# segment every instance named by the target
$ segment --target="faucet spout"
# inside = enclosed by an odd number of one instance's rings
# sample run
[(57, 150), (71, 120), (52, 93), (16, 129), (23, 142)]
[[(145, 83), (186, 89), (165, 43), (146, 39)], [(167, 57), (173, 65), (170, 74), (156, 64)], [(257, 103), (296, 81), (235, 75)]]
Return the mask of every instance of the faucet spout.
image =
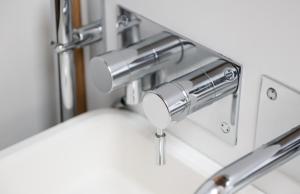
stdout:
[(300, 154), (300, 125), (299, 125), (288, 132), (264, 145), (263, 145), (252, 152), (244, 156), (221, 170), (215, 174), (204, 183), (194, 194), (232, 194), (238, 191), (255, 180), (289, 161)]
[(157, 133), (156, 131), (155, 136), (157, 143), (157, 163), (160, 167), (161, 166), (165, 165), (166, 162), (165, 157), (165, 147), (166, 139), (166, 135), (164, 131), (165, 130), (157, 129)]

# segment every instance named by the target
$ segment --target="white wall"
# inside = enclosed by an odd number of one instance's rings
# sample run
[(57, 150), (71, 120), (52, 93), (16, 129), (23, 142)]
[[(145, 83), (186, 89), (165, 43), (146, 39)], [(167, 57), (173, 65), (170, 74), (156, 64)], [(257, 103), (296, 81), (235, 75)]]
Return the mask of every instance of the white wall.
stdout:
[[(52, 126), (56, 124), (59, 120), (59, 116), (57, 80), (57, 74), (53, 62), (52, 53), (52, 49), (49, 44), (51, 39), (50, 14), (50, 4), (51, 0), (37, 0), (25, 1), (11, 0), (0, 2), (0, 23), (1, 27), (0, 34), (0, 89), (1, 93), (0, 98), (1, 105), (0, 112), (0, 149), (4, 148)], [(83, 23), (86, 24), (101, 18), (102, 13), (101, 9), (102, 5), (102, 0), (91, 0), (87, 1), (82, 1), (82, 13)], [(88, 84), (88, 104), (91, 109), (110, 106), (115, 100), (111, 100), (110, 95), (103, 95), (97, 90), (93, 90), (93, 84)], [(85, 49), (86, 63), (87, 65), (91, 54), (92, 56), (103, 51), (103, 43), (93, 45), (92, 50), (88, 47)]]
[(54, 77), (55, 73), (49, 44), (50, 40), (49, 19), (49, 0), (32, 0), (28, 1), (12, 0), (9, 0), (0, 2), (0, 61), (0, 102), (1, 106), (0, 111), (0, 149), (34, 134), (55, 124), (57, 120), (57, 114), (55, 82)]

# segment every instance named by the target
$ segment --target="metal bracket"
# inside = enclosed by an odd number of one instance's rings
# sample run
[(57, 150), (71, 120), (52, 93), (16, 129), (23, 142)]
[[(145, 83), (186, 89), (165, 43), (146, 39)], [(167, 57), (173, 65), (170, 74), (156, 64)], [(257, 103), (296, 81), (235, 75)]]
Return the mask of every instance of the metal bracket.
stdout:
[[(59, 43), (52, 41), (51, 40), (51, 44), (54, 48), (54, 49), (58, 54), (64, 52), (74, 49), (78, 48), (82, 48), (85, 46), (87, 46), (100, 41), (103, 39), (103, 29), (102, 20), (98, 20), (90, 24), (88, 24), (80, 28), (74, 29), (72, 33), (72, 42), (65, 44)], [(117, 28), (119, 34), (126, 30), (136, 26), (139, 25), (140, 21), (139, 19), (131, 20), (130, 21), (126, 15), (121, 15), (118, 20), (116, 24), (116, 28)]]

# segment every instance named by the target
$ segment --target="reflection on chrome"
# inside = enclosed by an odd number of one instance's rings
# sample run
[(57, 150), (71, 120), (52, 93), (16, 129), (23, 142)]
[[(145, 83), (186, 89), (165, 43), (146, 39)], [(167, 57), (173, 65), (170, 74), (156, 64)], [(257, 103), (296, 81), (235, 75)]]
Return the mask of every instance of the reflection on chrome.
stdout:
[(194, 194), (233, 194), (260, 177), (289, 161), (293, 158), (299, 155), (300, 151), (300, 126), (297, 126), (281, 136), (260, 147), (229, 165), (221, 170), (215, 174), (204, 183)]

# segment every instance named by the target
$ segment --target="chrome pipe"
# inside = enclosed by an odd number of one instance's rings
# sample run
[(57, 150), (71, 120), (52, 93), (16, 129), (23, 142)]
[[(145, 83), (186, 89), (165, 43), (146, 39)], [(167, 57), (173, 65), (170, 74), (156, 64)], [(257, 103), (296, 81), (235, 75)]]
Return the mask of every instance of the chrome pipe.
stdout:
[[(138, 80), (133, 80), (126, 85), (125, 94), (124, 100), (126, 105), (136, 105), (140, 103), (143, 95), (142, 79), (136, 79)], [(124, 29), (122, 33), (121, 32), (122, 41), (122, 45), (125, 49), (126, 48), (131, 45), (138, 43), (141, 39), (140, 27), (139, 25), (135, 25), (130, 28), (122, 28)], [(126, 26), (133, 21), (137, 21), (138, 19), (135, 14), (133, 14), (123, 9), (120, 10), (121, 14), (121, 15), (119, 19), (119, 27)]]
[[(58, 53), (55, 62), (58, 67), (59, 71), (60, 109), (61, 121), (64, 121), (74, 116), (76, 111), (76, 93), (75, 70), (74, 59), (72, 49), (64, 52)], [(71, 0), (52, 0), (53, 5), (52, 6), (53, 15), (52, 18), (53, 19), (54, 37), (53, 41), (55, 45), (67, 45), (73, 42), (72, 12), (72, 5)]]
[(80, 28), (76, 29), (73, 30), (72, 35), (72, 42), (67, 43), (65, 44), (59, 43), (55, 45), (55, 49), (57, 53), (60, 53), (68, 51), (74, 49), (83, 47), (94, 43), (102, 40), (102, 32), (103, 30), (102, 23), (101, 19), (90, 24), (88, 24)]
[(235, 193), (247, 185), (251, 183), (255, 180), (289, 161), (300, 154), (300, 126), (297, 126), (281, 136), (258, 148), (252, 152), (244, 156), (236, 161), (225, 167), (207, 180), (194, 194), (231, 194)]
[(135, 80), (129, 83), (128, 84), (126, 87), (125, 97), (124, 101), (125, 100), (126, 105), (136, 105), (140, 103), (142, 99), (143, 92), (142, 81), (141, 79), (137, 79), (139, 80)]
[(158, 129), (157, 130), (155, 134), (156, 143), (157, 149), (158, 150), (156, 158), (157, 158), (157, 163), (160, 167), (161, 166), (165, 165), (166, 161), (165, 151), (166, 137), (166, 132), (165, 134), (164, 130)]
[(76, 48), (81, 48), (85, 46), (102, 40), (102, 33), (103, 29), (101, 20), (92, 23), (77, 29), (73, 29), (72, 22), (72, 0), (51, 0), (52, 19), (52, 23), (53, 35), (51, 44), (54, 46), (55, 64), (58, 68), (59, 80), (60, 109), (60, 120), (63, 121), (67, 120), (75, 116), (77, 112), (76, 101), (76, 77), (75, 79), (76, 72), (74, 60), (74, 54), (73, 50)]

